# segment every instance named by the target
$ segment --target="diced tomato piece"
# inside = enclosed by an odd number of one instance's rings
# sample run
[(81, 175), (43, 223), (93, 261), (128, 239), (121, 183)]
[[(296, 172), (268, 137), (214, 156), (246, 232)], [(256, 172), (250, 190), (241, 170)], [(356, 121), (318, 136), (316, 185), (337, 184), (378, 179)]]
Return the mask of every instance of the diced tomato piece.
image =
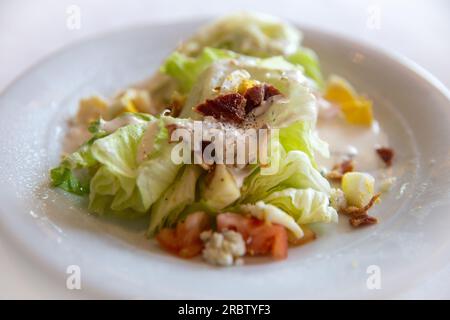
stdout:
[(237, 231), (241, 234), (246, 242), (247, 250), (250, 255), (258, 255), (271, 254), (274, 258), (279, 260), (287, 258), (288, 240), (288, 235), (286, 230), (283, 226), (275, 224), (269, 224), (252, 217), (246, 217), (238, 214), (228, 213), (224, 213), (217, 216), (217, 227), (219, 231), (225, 230), (225, 229)]
[(250, 234), (250, 230), (254, 227), (253, 224), (259, 224), (262, 222), (258, 220), (246, 217), (242, 215), (231, 213), (222, 213), (217, 216), (217, 227), (218, 231), (228, 230), (232, 230), (237, 232), (241, 234), (244, 239), (248, 238)]
[(200, 254), (203, 248), (203, 244), (200, 238), (201, 232), (210, 229), (210, 220), (208, 215), (203, 212), (196, 212), (188, 216), (185, 221), (179, 222), (175, 228), (163, 228), (155, 237), (163, 248), (173, 253), (185, 258), (190, 258)]
[(156, 238), (162, 247), (167, 250), (173, 253), (177, 253), (179, 249), (178, 246), (178, 242), (176, 238), (176, 234), (174, 229), (167, 228), (163, 228), (156, 236)]

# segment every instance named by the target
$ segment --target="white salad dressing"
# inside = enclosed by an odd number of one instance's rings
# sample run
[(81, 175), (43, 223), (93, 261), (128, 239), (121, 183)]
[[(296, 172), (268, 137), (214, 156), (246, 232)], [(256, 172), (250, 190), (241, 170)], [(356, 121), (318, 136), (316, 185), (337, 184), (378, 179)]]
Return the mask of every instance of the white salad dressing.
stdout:
[(336, 164), (341, 162), (342, 160), (350, 158), (354, 159), (357, 171), (373, 171), (379, 169), (382, 163), (375, 150), (379, 146), (388, 147), (388, 141), (387, 136), (380, 126), (378, 122), (374, 121), (371, 127), (362, 126), (349, 124), (339, 116), (329, 118), (319, 118), (317, 125), (318, 135), (329, 144), (330, 156), (328, 159), (317, 154), (316, 158), (319, 166), (327, 168), (329, 170)]
[(85, 142), (90, 138), (91, 134), (87, 129), (86, 125), (74, 124), (70, 123), (67, 131), (64, 137), (63, 142), (62, 148), (64, 153), (69, 154), (74, 152)]
[(116, 118), (112, 120), (103, 122), (100, 126), (100, 129), (106, 131), (107, 133), (111, 133), (124, 126), (134, 124), (139, 124), (146, 123), (146, 121), (138, 118), (134, 116), (127, 114)]
[(155, 142), (155, 139), (159, 130), (159, 122), (155, 120), (150, 122), (138, 146), (137, 155), (137, 162), (139, 163), (145, 160), (149, 154), (153, 151)]
[[(72, 153), (76, 151), (81, 145), (90, 139), (92, 134), (90, 133), (86, 124), (82, 123), (78, 123), (73, 121), (69, 121), (68, 130), (64, 137), (63, 144), (63, 153)], [(100, 128), (108, 133), (112, 133), (119, 128), (131, 124), (136, 124), (143, 123), (147, 122), (131, 115), (124, 115), (114, 119), (110, 121), (105, 121), (101, 123)]]
[(227, 166), (228, 170), (233, 177), (236, 184), (239, 189), (243, 186), (244, 180), (252, 173), (254, 168), (250, 166), (247, 166), (243, 168)]

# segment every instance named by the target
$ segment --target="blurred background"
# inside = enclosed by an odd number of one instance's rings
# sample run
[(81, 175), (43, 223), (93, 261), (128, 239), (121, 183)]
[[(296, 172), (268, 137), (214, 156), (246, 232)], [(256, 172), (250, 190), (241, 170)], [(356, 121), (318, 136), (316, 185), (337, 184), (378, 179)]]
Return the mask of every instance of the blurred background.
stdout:
[[(448, 59), (450, 52), (450, 0), (338, 0), (307, 1), (295, 0), (228, 0), (216, 1), (194, 0), (165, 0), (161, 1), (121, 0), (0, 0), (0, 90), (28, 67), (55, 50), (75, 41), (101, 33), (138, 24), (160, 23), (194, 18), (198, 16), (216, 16), (239, 10), (255, 10), (280, 16), (299, 24), (315, 27), (340, 33), (396, 51), (415, 61), (440, 79), (446, 86), (450, 88), (450, 76)], [(69, 17), (79, 13), (79, 25)]]
[[(190, 0), (164, 0), (160, 1), (116, 0), (0, 0), (0, 91), (28, 68), (49, 54), (70, 43), (106, 32), (135, 25), (164, 23), (200, 17), (212, 17), (241, 10), (253, 10), (280, 16), (300, 25), (322, 29), (346, 35), (404, 55), (417, 63), (437, 77), (446, 87), (450, 87), (450, 0), (324, 0), (320, 1), (254, 0), (224, 0), (220, 1)], [(65, 297), (69, 293), (56, 291), (45, 277), (37, 274), (33, 267), (23, 262), (19, 254), (8, 249), (4, 244), (0, 243), (0, 298), (34, 298)], [(428, 284), (428, 289), (432, 288), (432, 284)]]

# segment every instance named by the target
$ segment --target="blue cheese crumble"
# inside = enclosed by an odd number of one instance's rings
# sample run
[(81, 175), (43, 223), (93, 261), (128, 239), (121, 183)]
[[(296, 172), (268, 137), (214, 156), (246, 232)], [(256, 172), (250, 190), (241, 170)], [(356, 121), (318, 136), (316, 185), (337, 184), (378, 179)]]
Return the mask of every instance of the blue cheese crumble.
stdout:
[(242, 258), (246, 252), (245, 242), (241, 234), (234, 231), (228, 230), (221, 232), (214, 232), (211, 230), (201, 232), (200, 238), (204, 242), (205, 246), (202, 253), (204, 260), (209, 263), (214, 265), (225, 266), (240, 265), (244, 263)]

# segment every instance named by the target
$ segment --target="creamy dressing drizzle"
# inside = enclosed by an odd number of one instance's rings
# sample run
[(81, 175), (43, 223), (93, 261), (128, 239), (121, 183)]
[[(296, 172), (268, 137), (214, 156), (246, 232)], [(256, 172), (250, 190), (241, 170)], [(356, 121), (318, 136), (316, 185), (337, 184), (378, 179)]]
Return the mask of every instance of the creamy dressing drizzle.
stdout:
[(64, 137), (62, 147), (63, 153), (68, 154), (75, 152), (79, 147), (91, 137), (91, 133), (90, 133), (85, 125), (77, 124), (69, 124), (68, 129)]
[(145, 160), (149, 154), (153, 151), (154, 147), (155, 139), (159, 130), (159, 122), (156, 120), (150, 122), (138, 146), (137, 155), (137, 162), (139, 163)]
[[(75, 152), (81, 145), (91, 138), (92, 134), (90, 133), (86, 124), (77, 123), (70, 121), (67, 132), (64, 137), (63, 142), (63, 153), (67, 153), (66, 154)], [(106, 121), (101, 124), (100, 129), (106, 131), (107, 133), (111, 133), (115, 131), (119, 128), (127, 125), (134, 124), (146, 123), (146, 121), (135, 117), (131, 115), (124, 115), (110, 121)]]
[(111, 133), (124, 126), (134, 124), (139, 124), (146, 123), (146, 121), (133, 116), (128, 114), (121, 116), (109, 121), (106, 121), (101, 124), (100, 129), (106, 131), (107, 133)]
[(387, 136), (375, 120), (370, 128), (363, 126), (354, 125), (347, 123), (342, 117), (337, 116), (330, 118), (320, 118), (317, 124), (317, 128), (320, 138), (329, 143), (330, 154), (330, 158), (325, 158), (319, 155), (316, 158), (319, 166), (324, 167), (329, 170), (336, 164), (345, 159), (352, 158), (355, 162), (357, 171), (366, 171), (371, 172), (379, 169), (383, 164), (376, 153), (375, 149), (380, 146), (388, 146), (388, 141)]
[(242, 168), (227, 166), (227, 168), (230, 173), (233, 177), (236, 184), (239, 189), (242, 187), (245, 179), (247, 177), (253, 172), (253, 168), (251, 166), (247, 166), (243, 168)]

